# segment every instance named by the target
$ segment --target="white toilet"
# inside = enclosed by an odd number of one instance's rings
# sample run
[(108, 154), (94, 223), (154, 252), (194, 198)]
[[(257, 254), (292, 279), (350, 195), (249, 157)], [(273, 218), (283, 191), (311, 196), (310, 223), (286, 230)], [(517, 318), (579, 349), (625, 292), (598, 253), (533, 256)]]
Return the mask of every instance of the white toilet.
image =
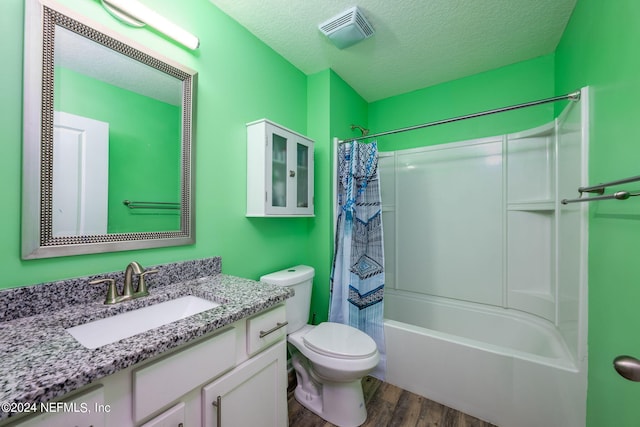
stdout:
[(296, 372), (297, 384), (295, 395), (297, 401), (324, 419), (340, 427), (358, 427), (366, 421), (367, 416), (362, 389), (361, 379), (375, 368), (379, 361), (379, 355), (375, 341), (363, 332), (350, 326), (331, 322), (325, 322), (315, 326), (305, 324), (308, 320), (314, 271), (312, 267), (301, 265), (262, 276), (260, 280), (270, 284), (293, 287), (296, 295), (286, 301), (288, 343), (292, 364)]

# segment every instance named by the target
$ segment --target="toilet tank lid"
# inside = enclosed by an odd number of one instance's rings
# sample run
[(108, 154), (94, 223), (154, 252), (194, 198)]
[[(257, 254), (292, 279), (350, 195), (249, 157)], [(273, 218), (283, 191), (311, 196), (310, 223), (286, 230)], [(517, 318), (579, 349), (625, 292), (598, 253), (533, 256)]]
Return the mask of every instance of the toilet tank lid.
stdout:
[(260, 279), (260, 281), (270, 284), (282, 286), (292, 286), (301, 283), (314, 277), (314, 269), (311, 267), (303, 265), (300, 265), (285, 269), (279, 271), (264, 275)]

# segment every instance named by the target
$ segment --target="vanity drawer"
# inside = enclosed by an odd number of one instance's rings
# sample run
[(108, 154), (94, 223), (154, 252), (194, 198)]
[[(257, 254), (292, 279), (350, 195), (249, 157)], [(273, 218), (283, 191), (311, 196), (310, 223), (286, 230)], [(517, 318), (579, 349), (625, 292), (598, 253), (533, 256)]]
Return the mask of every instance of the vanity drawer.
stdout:
[(136, 423), (148, 416), (202, 384), (213, 379), (234, 367), (236, 358), (235, 349), (235, 328), (230, 328), (214, 336), (133, 371), (133, 410)]
[(285, 304), (281, 305), (259, 314), (251, 318), (247, 319), (247, 354), (251, 356), (278, 341), (286, 337), (286, 317)]

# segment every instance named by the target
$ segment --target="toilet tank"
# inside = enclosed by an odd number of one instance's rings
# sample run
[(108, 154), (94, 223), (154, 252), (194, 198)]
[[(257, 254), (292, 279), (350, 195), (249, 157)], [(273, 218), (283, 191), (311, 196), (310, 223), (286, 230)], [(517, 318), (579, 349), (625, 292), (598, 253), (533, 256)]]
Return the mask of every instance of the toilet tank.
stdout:
[(311, 299), (312, 283), (315, 271), (312, 267), (301, 265), (289, 268), (261, 276), (260, 281), (273, 285), (293, 287), (295, 295), (286, 300), (286, 318), (288, 322), (287, 329), (287, 334), (294, 332), (307, 324), (309, 317), (310, 303)]

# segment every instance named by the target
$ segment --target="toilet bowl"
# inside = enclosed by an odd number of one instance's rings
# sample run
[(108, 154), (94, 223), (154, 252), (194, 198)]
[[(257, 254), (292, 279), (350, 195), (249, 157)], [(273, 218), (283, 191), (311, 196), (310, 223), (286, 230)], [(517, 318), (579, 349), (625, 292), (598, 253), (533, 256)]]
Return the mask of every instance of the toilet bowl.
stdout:
[(306, 266), (297, 266), (260, 277), (261, 281), (282, 286), (293, 286), (296, 295), (287, 300), (286, 307), (288, 324), (287, 329), (289, 348), (292, 366), (296, 373), (297, 384), (294, 394), (297, 401), (305, 407), (324, 419), (340, 427), (355, 427), (365, 423), (367, 415), (362, 389), (361, 379), (377, 366), (380, 358), (375, 341), (363, 332), (350, 326), (331, 322), (323, 322), (316, 326), (306, 324), (309, 314), (312, 279), (314, 275), (313, 268)]

